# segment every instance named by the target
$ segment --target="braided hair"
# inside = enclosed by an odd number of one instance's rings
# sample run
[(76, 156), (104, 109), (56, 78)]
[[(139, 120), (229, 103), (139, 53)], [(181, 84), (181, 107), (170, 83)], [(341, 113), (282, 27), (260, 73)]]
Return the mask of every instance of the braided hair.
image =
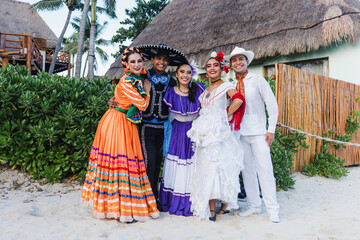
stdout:
[[(142, 54), (138, 48), (134, 47), (130, 47), (126, 49), (125, 49), (122, 55), (122, 60), (121, 62), (124, 67), (124, 69), (125, 73), (129, 75), (129, 69), (126, 68), (126, 64), (130, 55), (136, 53), (140, 55), (143, 60), (144, 60), (143, 54)], [(146, 78), (146, 71), (144, 67), (141, 72), (141, 76), (144, 78)]]
[(130, 47), (125, 49), (122, 55), (122, 62), (121, 62), (124, 67), (125, 68), (126, 68), (126, 64), (128, 60), (128, 58), (131, 54), (136, 53), (140, 54), (143, 59), (143, 56), (141, 52), (140, 52), (138, 48), (134, 47)]

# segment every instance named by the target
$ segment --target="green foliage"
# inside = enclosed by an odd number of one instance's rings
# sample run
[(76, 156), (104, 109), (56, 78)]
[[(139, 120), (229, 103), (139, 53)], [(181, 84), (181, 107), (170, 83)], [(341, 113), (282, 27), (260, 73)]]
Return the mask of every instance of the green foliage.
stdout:
[(335, 154), (330, 154), (329, 151), (330, 147), (328, 143), (323, 143), (322, 145), (319, 153), (316, 153), (315, 158), (312, 164), (304, 164), (303, 172), (310, 175), (311, 176), (318, 174), (318, 175), (330, 178), (339, 179), (344, 176), (348, 176), (347, 175), (349, 171), (345, 168), (343, 167), (344, 159), (335, 157)]
[(35, 179), (46, 178), (48, 182), (55, 182), (72, 175), (84, 176), (84, 171), (88, 162), (88, 156), (98, 122), (101, 117), (108, 108), (107, 103), (109, 98), (113, 96), (113, 86), (107, 84), (110, 80), (105, 78), (92, 81), (85, 79), (78, 79), (55, 75), (49, 76), (46, 72), (41, 72), (35, 77), (29, 75), (25, 68), (8, 66), (0, 69), (0, 114), (0, 155), (1, 163), (14, 167), (18, 167), (27, 171), (33, 175)]
[(285, 190), (292, 189), (295, 183), (294, 179), (292, 177), (291, 173), (293, 166), (293, 158), (295, 153), (298, 152), (299, 147), (306, 149), (309, 148), (305, 141), (305, 135), (294, 132), (289, 132), (288, 136), (283, 135), (282, 130), (276, 130), (275, 134), (275, 138), (272, 144), (271, 149), (271, 154), (276, 182), (277, 188)]
[[(351, 134), (336, 134), (338, 133), (334, 130), (327, 130), (323, 135), (324, 137), (333, 139), (345, 142), (349, 142), (352, 138), (351, 139)], [(342, 148), (340, 147), (346, 148), (346, 145), (338, 143), (331, 142), (325, 141), (323, 142), (331, 146), (333, 146), (338, 150)]]
[[(338, 151), (341, 147), (346, 148), (346, 145), (323, 140), (320, 148), (320, 152), (316, 154), (313, 163), (303, 165), (303, 173), (313, 176), (318, 175), (330, 178), (339, 179), (344, 176), (347, 176), (348, 170), (342, 166), (345, 162), (345, 159), (339, 158), (333, 154), (329, 153), (331, 146), (335, 147)], [(325, 132), (323, 136), (329, 138), (339, 140), (344, 142), (348, 142), (352, 139), (351, 136), (352, 134), (357, 132), (358, 127), (354, 127), (354, 122), (350, 120), (349, 124), (349, 119), (356, 119), (357, 124), (357, 114), (359, 114), (359, 111), (354, 111), (352, 116), (351, 114), (347, 119), (347, 124), (346, 129), (349, 134), (337, 134), (337, 132), (333, 130), (329, 130)], [(349, 128), (349, 125), (353, 124)]]
[(319, 175), (318, 174), (318, 170), (316, 166), (313, 166), (315, 165), (311, 163), (309, 164), (304, 164), (303, 167), (303, 173), (312, 177), (313, 176)]
[(360, 126), (359, 124), (360, 114), (360, 110), (355, 110), (350, 114), (346, 120), (347, 121), (346, 130), (349, 134), (350, 134), (356, 133)]
[[(111, 41), (100, 37), (101, 36), (109, 23), (107, 21), (100, 23), (96, 17), (95, 26), (95, 37), (94, 35), (95, 41), (95, 56), (94, 69), (96, 70), (98, 66), (97, 58), (98, 59), (103, 63), (108, 61), (109, 57), (106, 51), (101, 47), (106, 47), (111, 45)], [(71, 23), (72, 27), (75, 31), (71, 36), (63, 40), (63, 51), (69, 51), (70, 53), (75, 55), (77, 53), (79, 34), (80, 28), (81, 18), (75, 17)], [(90, 41), (91, 21), (90, 17), (87, 17), (85, 27), (84, 43), (83, 48), (83, 53), (89, 53)], [(99, 10), (98, 6), (96, 9)]]
[(275, 93), (276, 80), (273, 78), (269, 77), (265, 77), (265, 78), (268, 82), (273, 92)]
[(169, 0), (135, 0), (137, 6), (131, 9), (126, 9), (125, 13), (129, 17), (119, 23), (123, 25), (129, 26), (128, 28), (122, 27), (117, 30), (115, 35), (111, 38), (113, 43), (119, 43), (119, 49), (116, 53), (111, 55), (115, 58), (119, 57), (122, 53), (128, 46), (122, 44), (128, 40), (133, 41), (141, 32), (152, 20), (169, 2)]

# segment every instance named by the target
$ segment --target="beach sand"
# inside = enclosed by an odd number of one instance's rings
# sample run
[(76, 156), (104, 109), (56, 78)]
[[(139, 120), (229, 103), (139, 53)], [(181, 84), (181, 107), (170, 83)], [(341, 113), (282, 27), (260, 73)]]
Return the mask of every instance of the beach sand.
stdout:
[[(281, 223), (271, 223), (264, 208), (262, 214), (245, 217), (241, 217), (235, 214), (235, 210), (225, 215), (218, 215), (216, 222), (204, 221), (199, 220), (195, 217), (182, 217), (161, 213), (160, 218), (143, 223), (124, 224), (114, 220), (101, 220), (94, 217), (91, 207), (84, 206), (80, 198), (82, 186), (75, 182), (67, 181), (63, 183), (49, 184), (32, 180), (29, 174), (16, 170), (0, 167), (0, 240), (26, 239), (35, 240), (49, 239), (53, 240), (90, 239), (149, 239), (153, 240), (168, 239), (232, 239), (259, 240), (264, 239), (289, 240), (360, 240), (360, 167), (349, 168), (350, 174), (340, 180), (329, 179), (322, 177), (308, 177), (299, 173), (293, 174), (296, 181), (295, 190), (281, 191), (277, 193), (280, 209)], [(237, 211), (246, 209), (246, 202), (239, 201), (239, 207)]]

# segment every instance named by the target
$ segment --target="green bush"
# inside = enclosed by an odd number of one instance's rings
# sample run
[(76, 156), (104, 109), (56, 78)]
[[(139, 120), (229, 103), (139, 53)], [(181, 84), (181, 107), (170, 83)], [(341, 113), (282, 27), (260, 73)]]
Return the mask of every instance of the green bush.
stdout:
[(30, 76), (25, 68), (8, 66), (0, 69), (0, 121), (0, 159), (2, 164), (6, 164), (12, 167), (18, 167), (27, 171), (33, 175), (35, 179), (46, 178), (48, 182), (55, 182), (72, 175), (84, 176), (91, 146), (97, 125), (101, 117), (108, 108), (107, 103), (112, 96), (114, 87), (108, 83), (109, 79), (97, 79), (93, 81), (86, 79), (78, 79), (55, 75), (49, 76), (46, 72), (41, 72), (36, 76)]
[(276, 130), (275, 134), (275, 138), (270, 149), (271, 151), (272, 163), (273, 161), (274, 174), (276, 181), (277, 189), (288, 190), (293, 188), (295, 181), (292, 176), (293, 163), (293, 159), (295, 154), (300, 147), (305, 149), (309, 148), (305, 141), (305, 136), (296, 132), (289, 132), (288, 136), (283, 135), (282, 130)]
[(330, 147), (328, 143), (323, 143), (321, 146), (320, 152), (315, 154), (315, 158), (312, 164), (304, 164), (303, 172), (311, 176), (319, 175), (322, 176), (330, 178), (339, 179), (344, 176), (348, 176), (347, 175), (349, 171), (345, 168), (343, 166), (345, 160), (341, 158), (337, 158), (334, 154), (330, 154), (329, 151)]
[(318, 175), (318, 170), (316, 166), (313, 166), (315, 165), (311, 163), (309, 164), (304, 164), (303, 167), (303, 171), (302, 171), (305, 175), (312, 176), (310, 177)]
[[(313, 163), (303, 165), (303, 173), (312, 176), (318, 175), (330, 178), (339, 179), (344, 176), (348, 176), (347, 175), (349, 171), (345, 168), (343, 166), (345, 159), (339, 158), (333, 154), (329, 153), (331, 146), (338, 150), (342, 148), (346, 148), (346, 145), (323, 140), (320, 148), (320, 152), (316, 153)], [(357, 117), (355, 117), (355, 121), (349, 121), (349, 119), (353, 119), (351, 115), (347, 119), (347, 124), (346, 129), (349, 134), (337, 134), (337, 132), (333, 130), (326, 131), (323, 135), (324, 137), (339, 140), (344, 142), (348, 142), (352, 139), (351, 135), (357, 132), (358, 128), (356, 125), (358, 125)]]

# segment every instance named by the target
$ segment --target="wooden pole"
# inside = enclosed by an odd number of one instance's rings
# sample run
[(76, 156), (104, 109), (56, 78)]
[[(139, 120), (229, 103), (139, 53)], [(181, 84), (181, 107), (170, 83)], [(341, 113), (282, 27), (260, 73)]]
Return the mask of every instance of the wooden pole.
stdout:
[(31, 36), (29, 35), (27, 35), (27, 53), (26, 62), (26, 66), (30, 74), (31, 74), (31, 59), (32, 45)]

